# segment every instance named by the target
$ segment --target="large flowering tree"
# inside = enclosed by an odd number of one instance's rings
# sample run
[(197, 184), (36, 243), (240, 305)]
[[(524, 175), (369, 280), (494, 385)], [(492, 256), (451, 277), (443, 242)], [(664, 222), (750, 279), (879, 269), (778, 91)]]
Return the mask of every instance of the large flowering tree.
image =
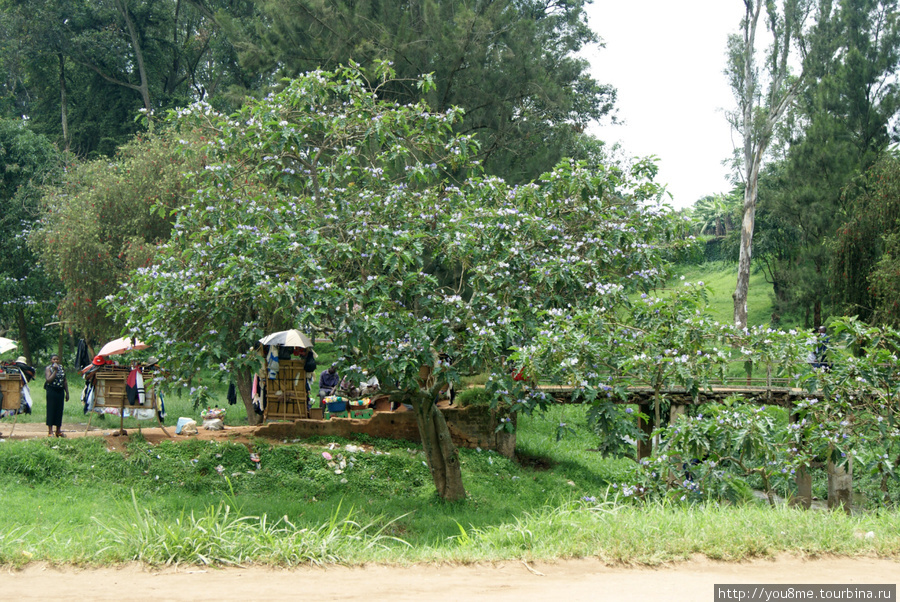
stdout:
[[(563, 161), (534, 184), (513, 187), (499, 178), (481, 176), (471, 139), (451, 132), (461, 112), (432, 113), (424, 104), (404, 105), (379, 100), (378, 87), (392, 75), (386, 67), (368, 76), (353, 67), (334, 73), (315, 71), (288, 83), (283, 91), (247, 106), (235, 115), (222, 115), (200, 104), (171, 115), (183, 127), (194, 128), (208, 140), (204, 170), (191, 174), (197, 191), (175, 210), (174, 233), (153, 265), (138, 270), (127, 289), (108, 302), (127, 321), (128, 329), (153, 345), (186, 384), (200, 367), (220, 367), (238, 375), (244, 403), (249, 404), (248, 380), (259, 364), (250, 347), (269, 330), (293, 327), (329, 335), (342, 350), (345, 372), (374, 371), (384, 386), (409, 400), (415, 409), (426, 454), (439, 495), (450, 500), (465, 496), (458, 461), (443, 418), (432, 403), (439, 389), (462, 374), (495, 368), (550, 325), (561, 311), (626, 313), (630, 291), (648, 290), (664, 280), (666, 260), (684, 244), (668, 214), (658, 203), (662, 190), (652, 181), (656, 169), (651, 162), (637, 162), (633, 168), (589, 171), (576, 162)], [(489, 388), (501, 397), (513, 383), (507, 369), (494, 371)]]

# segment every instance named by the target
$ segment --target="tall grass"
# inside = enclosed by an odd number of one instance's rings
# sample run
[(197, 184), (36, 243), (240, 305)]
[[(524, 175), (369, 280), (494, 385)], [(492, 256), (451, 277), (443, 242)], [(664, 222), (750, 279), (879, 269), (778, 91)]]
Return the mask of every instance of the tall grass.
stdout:
[(600, 502), (575, 502), (556, 507), (550, 506), (526, 514), (511, 523), (473, 530), (456, 541), (474, 557), (540, 559), (575, 557), (597, 557), (607, 562), (652, 564), (689, 559), (697, 553), (713, 559), (735, 561), (792, 553), (808, 556), (831, 555), (863, 555), (900, 556), (900, 517), (895, 513), (861, 516), (848, 516), (841, 512), (812, 512), (783, 507), (772, 509), (757, 505), (678, 507), (655, 504), (637, 506), (623, 503), (612, 496)]
[(156, 565), (187, 564), (224, 565), (269, 564), (288, 566), (303, 564), (343, 563), (366, 561), (376, 548), (383, 549), (388, 541), (403, 544), (402, 540), (384, 535), (383, 531), (391, 523), (383, 521), (373, 521), (363, 525), (353, 520), (352, 509), (342, 519), (340, 503), (334, 510), (329, 520), (312, 528), (299, 526), (291, 522), (286, 514), (273, 522), (264, 514), (260, 516), (243, 515), (226, 501), (199, 512), (183, 513), (173, 521), (159, 517), (139, 503), (132, 492), (133, 512), (130, 520), (113, 526), (98, 520), (97, 525), (108, 544), (103, 550), (111, 552), (122, 560), (136, 560)]

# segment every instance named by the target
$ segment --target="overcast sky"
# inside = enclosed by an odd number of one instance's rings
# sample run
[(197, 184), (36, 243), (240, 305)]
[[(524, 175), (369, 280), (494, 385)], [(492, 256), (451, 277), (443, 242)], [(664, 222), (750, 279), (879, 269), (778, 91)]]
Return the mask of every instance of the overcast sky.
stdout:
[(727, 191), (732, 187), (727, 169), (721, 163), (730, 156), (739, 139), (733, 135), (722, 111), (734, 107), (734, 99), (724, 74), (726, 41), (729, 33), (737, 32), (743, 12), (741, 0), (629, 0), (595, 0), (587, 8), (590, 26), (605, 42), (606, 48), (591, 47), (584, 55), (591, 61), (591, 73), (598, 82), (614, 85), (618, 91), (618, 118), (625, 124), (617, 126), (604, 125), (589, 131), (607, 142), (620, 142), (629, 156), (655, 155), (660, 159), (658, 181), (668, 185), (674, 207), (686, 207), (703, 196)]

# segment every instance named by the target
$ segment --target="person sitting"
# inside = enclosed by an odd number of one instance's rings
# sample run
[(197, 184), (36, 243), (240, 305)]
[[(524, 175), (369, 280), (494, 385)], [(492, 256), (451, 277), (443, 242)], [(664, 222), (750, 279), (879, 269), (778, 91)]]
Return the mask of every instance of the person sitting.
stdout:
[[(372, 395), (376, 393), (380, 388), (380, 384), (376, 376), (372, 376), (372, 377), (364, 381), (360, 382), (360, 395), (364, 397)], [(368, 375), (366, 371), (363, 371), (363, 374), (367, 376)]]
[(334, 394), (339, 383), (339, 378), (336, 372), (336, 364), (332, 364), (327, 370), (322, 372), (319, 381), (319, 392), (318, 394), (320, 399)]
[(359, 396), (359, 388), (351, 381), (349, 377), (345, 377), (341, 380), (340, 387), (340, 392), (342, 396), (350, 398), (355, 398)]

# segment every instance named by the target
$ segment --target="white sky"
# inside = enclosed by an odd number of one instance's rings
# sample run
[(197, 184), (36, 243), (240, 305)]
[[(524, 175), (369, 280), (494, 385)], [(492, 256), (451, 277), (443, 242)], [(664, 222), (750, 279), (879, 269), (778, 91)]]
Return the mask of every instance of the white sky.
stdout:
[(722, 111), (733, 109), (734, 99), (724, 74), (727, 35), (737, 32), (743, 12), (743, 3), (739, 0), (594, 0), (587, 8), (589, 25), (605, 42), (606, 48), (591, 47), (583, 54), (591, 63), (591, 74), (600, 83), (613, 85), (618, 91), (618, 118), (624, 125), (591, 127), (590, 132), (609, 143), (620, 142), (627, 156), (656, 155), (659, 159), (658, 183), (666, 184), (676, 208), (688, 206), (705, 195), (728, 191), (732, 188), (728, 170), (721, 162), (729, 158), (739, 140), (731, 131)]

